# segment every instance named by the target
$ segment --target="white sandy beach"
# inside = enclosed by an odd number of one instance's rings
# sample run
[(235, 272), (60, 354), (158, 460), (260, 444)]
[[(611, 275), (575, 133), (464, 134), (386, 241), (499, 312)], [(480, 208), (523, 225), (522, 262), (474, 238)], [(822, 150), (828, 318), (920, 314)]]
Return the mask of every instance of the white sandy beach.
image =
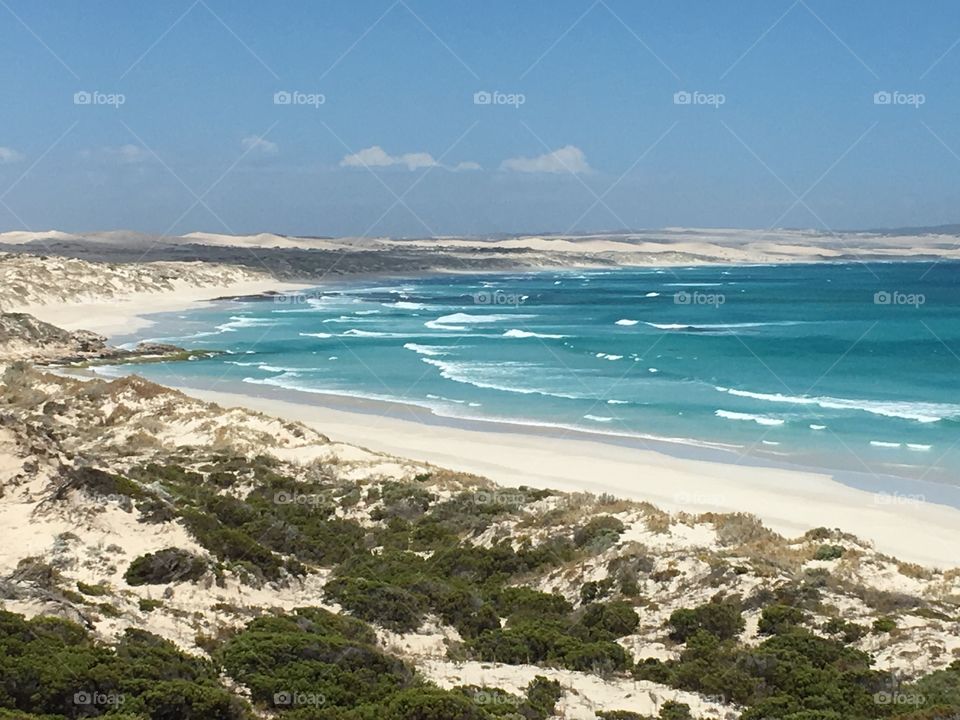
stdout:
[(211, 299), (232, 295), (253, 295), (269, 291), (290, 292), (304, 288), (303, 284), (280, 283), (269, 279), (246, 281), (228, 284), (214, 288), (185, 285), (169, 292), (137, 292), (106, 300), (47, 303), (34, 303), (17, 307), (16, 311), (29, 313), (40, 319), (68, 330), (88, 330), (109, 336), (135, 332), (153, 323), (143, 315), (192, 309)]
[[(791, 537), (820, 526), (838, 528), (873, 542), (879, 551), (927, 566), (954, 567), (960, 559), (960, 509), (880, 495), (844, 486), (825, 474), (679, 458), (664, 453), (573, 437), (552, 437), (501, 430), (480, 430), (421, 423), (413, 419), (347, 411), (323, 406), (319, 397), (303, 403), (258, 396), (182, 388), (187, 394), (225, 406), (242, 406), (308, 424), (335, 440), (488, 477), (503, 486), (548, 487), (565, 491), (586, 491), (651, 502), (665, 510), (697, 512), (748, 512), (756, 515), (775, 530)], [(22, 309), (66, 329), (88, 329), (111, 335), (130, 333), (151, 323), (143, 314), (188, 309), (203, 301), (226, 295), (295, 290), (303, 285), (284, 285), (268, 279), (209, 288), (188, 287), (171, 292), (138, 293), (105, 302), (35, 305)]]
[(294, 403), (276, 399), (180, 387), (186, 394), (228, 407), (241, 406), (304, 423), (341, 442), (481, 475), (507, 487), (526, 486), (606, 494), (637, 500), (646, 500), (666, 510), (696, 512), (747, 512), (759, 516), (770, 528), (791, 537), (815, 527), (839, 528), (873, 542), (878, 550), (903, 560), (930, 566), (949, 567), (957, 565), (960, 542), (960, 509), (926, 503), (888, 504), (878, 495), (845, 486), (824, 474), (678, 458), (662, 453), (576, 438), (541, 437), (533, 434), (463, 429), (392, 417), (349, 412), (316, 404)]

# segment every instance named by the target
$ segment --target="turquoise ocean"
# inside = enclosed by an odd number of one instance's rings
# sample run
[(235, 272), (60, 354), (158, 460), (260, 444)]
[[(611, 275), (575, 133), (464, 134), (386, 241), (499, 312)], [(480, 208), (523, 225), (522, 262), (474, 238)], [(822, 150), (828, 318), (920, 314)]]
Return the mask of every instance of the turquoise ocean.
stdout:
[[(149, 339), (226, 352), (210, 359), (137, 366), (136, 373), (166, 384), (262, 394), (272, 388), (314, 394), (314, 403), (334, 395), (427, 407), (439, 421), (507, 424), (574, 436), (589, 432), (595, 439), (729, 461), (827, 470), (848, 483), (879, 491), (913, 492), (933, 501), (960, 504), (960, 263), (931, 262), (689, 267), (382, 278), (330, 283), (289, 296), (214, 302), (202, 309), (151, 316), (156, 323), (135, 336), (113, 338), (121, 343)], [(107, 375), (131, 371), (119, 366), (101, 370)]]

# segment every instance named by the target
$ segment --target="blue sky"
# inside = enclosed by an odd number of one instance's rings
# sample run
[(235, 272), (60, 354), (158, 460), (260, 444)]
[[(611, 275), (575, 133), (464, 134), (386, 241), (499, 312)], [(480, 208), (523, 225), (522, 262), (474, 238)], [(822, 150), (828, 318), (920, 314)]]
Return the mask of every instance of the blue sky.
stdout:
[[(672, 226), (814, 227), (832, 230), (960, 222), (960, 5), (952, 0), (899, 1), (771, 0), (687, 1), (553, 0), (549, 3), (445, 0), (358, 0), (262, 3), (245, 0), (172, 0), (156, 3), (0, 1), (0, 229), (130, 229), (154, 232), (273, 232), (324, 235), (405, 235), (583, 231)], [(495, 101), (477, 105), (475, 93), (497, 91)], [(288, 105), (274, 102), (277, 92), (297, 93)]]

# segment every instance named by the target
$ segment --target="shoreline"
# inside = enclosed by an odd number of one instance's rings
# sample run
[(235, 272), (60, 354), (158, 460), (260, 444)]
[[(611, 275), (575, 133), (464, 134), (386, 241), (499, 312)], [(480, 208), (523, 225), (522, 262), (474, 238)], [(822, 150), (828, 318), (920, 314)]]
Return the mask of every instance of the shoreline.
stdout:
[(194, 309), (206, 303), (233, 295), (255, 295), (272, 291), (286, 293), (304, 289), (307, 285), (303, 283), (284, 283), (268, 278), (261, 280), (245, 281), (215, 286), (198, 286), (190, 285), (163, 292), (144, 292), (128, 293), (114, 298), (90, 301), (76, 300), (69, 302), (35, 303), (20, 305), (7, 310), (13, 312), (28, 313), (39, 319), (67, 330), (87, 330), (105, 335), (110, 339), (117, 335), (131, 334), (154, 324), (148, 315)]
[(925, 566), (954, 567), (957, 563), (955, 548), (960, 541), (960, 509), (926, 502), (881, 502), (879, 494), (847, 486), (824, 473), (676, 457), (665, 453), (580, 438), (505, 431), (501, 429), (467, 429), (437, 422), (425, 423), (411, 405), (408, 417), (359, 412), (307, 401), (311, 394), (285, 390), (283, 398), (270, 391), (259, 394), (195, 389), (178, 384), (172, 386), (189, 396), (227, 407), (238, 406), (304, 423), (334, 440), (393, 455), (481, 475), (504, 487), (526, 486), (572, 492), (606, 493), (625, 499), (649, 502), (670, 512), (746, 512), (756, 515), (770, 528), (790, 538), (816, 527), (838, 528), (873, 543), (878, 551)]
[[(747, 512), (758, 516), (768, 527), (787, 536), (797, 536), (814, 527), (840, 528), (873, 543), (878, 550), (903, 560), (929, 566), (950, 567), (957, 565), (955, 549), (960, 543), (960, 509), (894, 495), (883, 502), (878, 494), (840, 482), (824, 471), (771, 467), (756, 463), (733, 463), (685, 456), (562, 432), (553, 437), (539, 428), (519, 428), (493, 422), (484, 428), (458, 427), (427, 409), (397, 404), (403, 410), (393, 417), (380, 410), (343, 409), (333, 402), (317, 402), (313, 394), (273, 389), (258, 394), (245, 386), (233, 393), (174, 386), (187, 395), (229, 406), (240, 406), (308, 424), (336, 440), (487, 477), (504, 487), (549, 487), (560, 491), (606, 493), (632, 500), (650, 502), (665, 510), (695, 512)], [(302, 290), (312, 286), (307, 283), (280, 283), (267, 279), (219, 286), (193, 287), (158, 293), (134, 293), (107, 302), (58, 304), (18, 308), (68, 329), (91, 329), (113, 336), (132, 333), (152, 324), (149, 314), (185, 310), (225, 296)]]

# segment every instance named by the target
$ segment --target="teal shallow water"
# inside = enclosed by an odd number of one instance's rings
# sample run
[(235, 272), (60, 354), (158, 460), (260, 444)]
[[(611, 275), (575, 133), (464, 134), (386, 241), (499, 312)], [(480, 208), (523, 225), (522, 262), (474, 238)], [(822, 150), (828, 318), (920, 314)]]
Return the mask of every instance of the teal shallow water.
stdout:
[(136, 371), (160, 382), (213, 388), (224, 382), (388, 400), (425, 406), (440, 416), (486, 419), (591, 432), (605, 436), (664, 440), (678, 447), (710, 448), (739, 457), (861, 474), (861, 485), (895, 476), (948, 487), (960, 484), (960, 263), (889, 263), (632, 269), (609, 271), (440, 276), (339, 284), (278, 300), (228, 301), (186, 313), (164, 313), (144, 334), (120, 340), (160, 339), (188, 346), (224, 349), (231, 354), (208, 360), (141, 366)]

